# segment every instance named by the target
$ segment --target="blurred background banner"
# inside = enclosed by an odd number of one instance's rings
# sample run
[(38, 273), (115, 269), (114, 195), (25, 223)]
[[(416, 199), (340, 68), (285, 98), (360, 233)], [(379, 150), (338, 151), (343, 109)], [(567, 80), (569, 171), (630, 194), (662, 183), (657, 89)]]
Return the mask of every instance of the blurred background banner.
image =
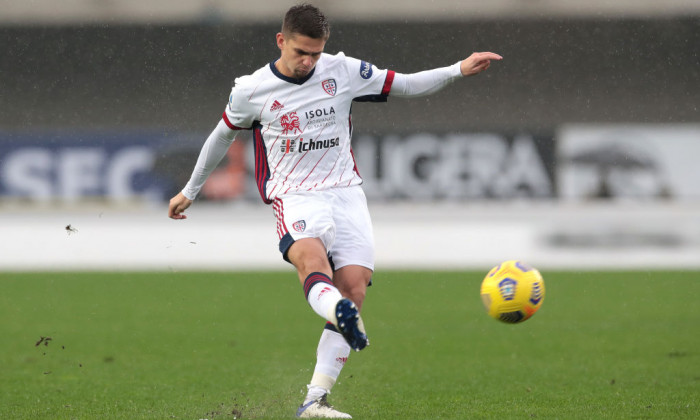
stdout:
[[(700, 266), (700, 168), (696, 163), (700, 145), (700, 2), (679, 0), (602, 2), (500, 0), (496, 1), (362, 2), (317, 1), (330, 17), (333, 31), (325, 51), (359, 57), (380, 67), (408, 73), (451, 64), (476, 51), (494, 51), (505, 57), (483, 74), (456, 83), (432, 96), (411, 99), (391, 98), (387, 104), (356, 103), (353, 107), (353, 149), (371, 206), (377, 207), (377, 241), (402, 252), (379, 256), (393, 265), (474, 266), (504, 259), (463, 237), (485, 238), (492, 232), (505, 232), (534, 265), (575, 263), (584, 250), (593, 250), (583, 265), (645, 264)], [(57, 5), (46, 0), (0, 2), (0, 210), (4, 217), (2, 232), (19, 236), (17, 215), (28, 230), (50, 215), (45, 226), (62, 226), (91, 212), (104, 216), (127, 209), (135, 222), (134, 210), (164, 218), (168, 199), (185, 185), (204, 140), (219, 120), (235, 77), (250, 73), (280, 55), (273, 39), (285, 11), (294, 2), (275, 0), (251, 7), (242, 1), (189, 1), (71, 0)], [(230, 215), (234, 206), (240, 213), (226, 223), (231, 232), (253, 228), (239, 226), (263, 208), (254, 183), (252, 139), (243, 131), (198, 198)], [(465, 251), (447, 258), (418, 247), (414, 254), (395, 241), (409, 227), (443, 218), (450, 226), (424, 225), (421, 235), (450, 236), (450, 232), (463, 232), (449, 245)], [(19, 247), (0, 249), (0, 267), (23, 267)], [(50, 264), (80, 266), (80, 260), (63, 254)], [(158, 225), (149, 218), (140, 228), (127, 222), (112, 234)], [(231, 251), (212, 265), (236, 268), (245, 262), (227, 262)], [(125, 267), (137, 265), (131, 257), (115, 264)], [(257, 266), (268, 266), (265, 259), (247, 258)], [(170, 265), (187, 264), (186, 252)], [(102, 216), (96, 229), (111, 229)], [(256, 231), (273, 226), (266, 217)]]
[(63, 201), (72, 202), (98, 197), (113, 200), (133, 199), (138, 197), (160, 200), (164, 199), (163, 182), (158, 178), (157, 153), (166, 147), (156, 135), (122, 132), (115, 134), (104, 131), (78, 132), (72, 133), (51, 131), (27, 133), (0, 133), (0, 171), (1, 176), (0, 193), (7, 198), (22, 199), (27, 202)]
[(560, 197), (566, 200), (576, 201), (602, 199), (618, 200), (635, 199), (642, 201), (700, 201), (700, 171), (696, 160), (700, 153), (700, 125), (590, 125), (585, 126), (567, 126), (562, 130), (559, 145), (558, 174)]
[[(68, 132), (0, 133), (0, 193), (6, 202), (19, 201), (28, 204), (55, 203), (74, 204), (84, 200), (164, 202), (179, 191), (187, 181), (201, 146), (199, 142), (177, 141), (179, 136), (147, 131), (110, 133), (94, 130), (87, 132)], [(414, 201), (482, 199), (555, 198), (554, 179), (553, 141), (551, 137), (534, 137), (526, 134), (508, 135), (493, 133), (416, 133), (411, 135), (357, 136), (353, 147), (368, 198), (379, 201), (404, 200)], [(243, 199), (256, 203), (260, 201), (254, 178), (254, 157), (248, 133), (242, 133), (204, 186), (200, 199), (209, 201)], [(201, 141), (208, 133), (190, 134)]]

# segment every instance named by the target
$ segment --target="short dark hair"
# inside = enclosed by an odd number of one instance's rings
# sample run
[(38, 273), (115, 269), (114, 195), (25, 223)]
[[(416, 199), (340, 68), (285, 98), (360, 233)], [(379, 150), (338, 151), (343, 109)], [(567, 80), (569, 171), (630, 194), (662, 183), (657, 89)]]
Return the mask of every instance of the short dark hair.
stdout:
[(330, 35), (330, 26), (328, 21), (324, 14), (316, 7), (310, 4), (304, 3), (292, 7), (286, 12), (282, 26), (282, 33), (288, 36), (293, 36), (293, 34), (298, 34), (310, 37), (310, 38), (327, 40)]

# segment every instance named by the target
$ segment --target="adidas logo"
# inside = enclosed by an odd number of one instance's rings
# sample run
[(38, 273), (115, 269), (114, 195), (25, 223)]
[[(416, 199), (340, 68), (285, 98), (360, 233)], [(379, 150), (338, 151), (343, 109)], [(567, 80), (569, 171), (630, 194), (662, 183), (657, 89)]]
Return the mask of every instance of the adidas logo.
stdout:
[(270, 109), (271, 112), (277, 111), (283, 109), (284, 107), (284, 105), (283, 105), (276, 100), (275, 100)]

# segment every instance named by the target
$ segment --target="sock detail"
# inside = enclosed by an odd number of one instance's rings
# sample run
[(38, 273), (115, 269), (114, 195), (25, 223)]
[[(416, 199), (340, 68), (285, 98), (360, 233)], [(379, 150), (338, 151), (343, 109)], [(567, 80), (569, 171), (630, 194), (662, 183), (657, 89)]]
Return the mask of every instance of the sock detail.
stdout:
[(325, 374), (321, 373), (315, 372), (312, 377), (311, 382), (307, 387), (309, 391), (308, 392), (306, 400), (314, 400), (322, 396), (323, 394), (330, 393), (330, 390), (334, 385), (337, 379)]
[(331, 279), (326, 275), (322, 273), (318, 272), (310, 273), (305, 280), (303, 285), (305, 297), (308, 301), (309, 297), (309, 294), (312, 288), (317, 284), (321, 283), (325, 283), (335, 288), (333, 284)]
[(317, 360), (311, 382), (308, 386), (309, 392), (306, 399), (312, 399), (320, 392), (319, 388), (321, 388), (329, 394), (349, 357), (351, 349), (341, 334), (327, 329), (324, 329), (318, 344), (317, 353)]
[(304, 283), (304, 291), (307, 301), (313, 310), (327, 321), (333, 322), (335, 308), (337, 304), (342, 298), (340, 291), (334, 286), (330, 278), (326, 275), (322, 273), (312, 273), (306, 279)]

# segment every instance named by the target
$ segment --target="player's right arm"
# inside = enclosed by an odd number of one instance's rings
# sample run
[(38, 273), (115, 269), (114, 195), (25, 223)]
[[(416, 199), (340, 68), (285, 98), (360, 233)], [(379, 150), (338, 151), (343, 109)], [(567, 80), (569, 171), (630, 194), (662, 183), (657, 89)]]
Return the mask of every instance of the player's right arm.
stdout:
[(187, 217), (183, 213), (190, 205), (201, 189), (208, 177), (227, 153), (229, 147), (235, 139), (235, 131), (228, 127), (223, 118), (215, 128), (205, 142), (201, 150), (196, 164), (189, 181), (183, 190), (170, 200), (168, 216), (173, 219), (184, 219)]
[(235, 139), (236, 131), (251, 127), (253, 117), (248, 102), (244, 99), (248, 97), (245, 81), (250, 80), (247, 76), (236, 80), (236, 85), (232, 90), (229, 101), (220, 121), (204, 143), (189, 181), (182, 191), (170, 200), (168, 216), (173, 219), (185, 219), (184, 211), (190, 206), (200, 191), (209, 176), (226, 154), (230, 146)]
[(192, 200), (188, 199), (182, 192), (180, 192), (170, 200), (168, 216), (173, 219), (186, 219), (187, 217), (183, 212), (192, 204)]

